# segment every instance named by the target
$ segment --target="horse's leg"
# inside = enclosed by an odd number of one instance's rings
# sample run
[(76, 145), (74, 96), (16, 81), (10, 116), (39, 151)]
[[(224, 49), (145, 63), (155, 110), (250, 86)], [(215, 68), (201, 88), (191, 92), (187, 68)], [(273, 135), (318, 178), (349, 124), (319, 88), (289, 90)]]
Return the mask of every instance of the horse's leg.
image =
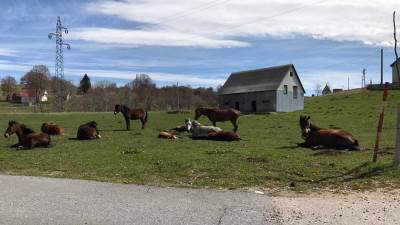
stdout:
[(232, 119), (231, 122), (234, 127), (233, 131), (236, 132), (237, 132), (238, 128), (237, 121), (237, 119)]
[(143, 117), (141, 117), (140, 120), (142, 127), (142, 129), (144, 129), (145, 123), (145, 121)]
[(212, 122), (213, 126), (216, 126), (216, 121), (214, 119)]
[(130, 130), (130, 119), (129, 118), (125, 118), (126, 124), (126, 129), (129, 130)]
[(20, 142), (17, 143), (13, 145), (10, 146), (14, 148), (15, 147), (17, 147), (21, 145)]

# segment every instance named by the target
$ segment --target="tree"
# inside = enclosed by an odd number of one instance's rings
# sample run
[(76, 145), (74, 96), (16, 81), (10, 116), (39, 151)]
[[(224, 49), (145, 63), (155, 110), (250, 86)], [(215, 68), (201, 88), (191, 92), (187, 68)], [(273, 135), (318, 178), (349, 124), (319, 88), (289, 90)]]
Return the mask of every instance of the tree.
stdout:
[(78, 92), (82, 94), (86, 94), (91, 88), (91, 82), (89, 76), (86, 74), (85, 74), (80, 82), (80, 85), (78, 89)]
[(322, 85), (318, 83), (316, 85), (315, 83), (314, 92), (316, 96), (319, 96), (321, 94), (322, 90)]
[(132, 82), (128, 83), (128, 87), (130, 87), (133, 93), (137, 95), (137, 100), (135, 106), (136, 107), (143, 107), (147, 110), (151, 110), (151, 107), (153, 102), (154, 92), (156, 88), (156, 86), (153, 82), (149, 75), (145, 74), (138, 74)]
[(2, 77), (0, 87), (1, 85), (1, 90), (3, 93), (3, 95), (7, 96), (7, 99), (8, 101), (10, 97), (11, 99), (11, 95), (15, 92), (17, 84), (17, 82), (14, 77), (10, 76), (7, 76), (3, 78)]
[(45, 65), (34, 65), (32, 69), (21, 78), (21, 83), (25, 88), (33, 90), (35, 94), (35, 100), (39, 102), (40, 95), (45, 90), (49, 88), (49, 80), (50, 73), (48, 69)]

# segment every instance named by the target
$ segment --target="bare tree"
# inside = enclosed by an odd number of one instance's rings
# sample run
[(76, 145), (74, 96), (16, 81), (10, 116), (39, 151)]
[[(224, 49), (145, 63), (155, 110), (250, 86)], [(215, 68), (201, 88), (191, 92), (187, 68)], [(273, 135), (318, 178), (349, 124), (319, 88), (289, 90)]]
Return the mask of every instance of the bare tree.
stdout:
[(17, 84), (17, 82), (14, 77), (10, 76), (5, 76), (5, 77), (1, 79), (1, 85), (0, 83), (1, 89), (1, 90), (3, 93), (3, 95), (7, 96), (7, 101), (10, 100), (10, 99), (12, 95), (16, 90)]
[(314, 90), (313, 90), (316, 96), (317, 96), (321, 95), (322, 91), (322, 85), (318, 83), (316, 83), (314, 87)]

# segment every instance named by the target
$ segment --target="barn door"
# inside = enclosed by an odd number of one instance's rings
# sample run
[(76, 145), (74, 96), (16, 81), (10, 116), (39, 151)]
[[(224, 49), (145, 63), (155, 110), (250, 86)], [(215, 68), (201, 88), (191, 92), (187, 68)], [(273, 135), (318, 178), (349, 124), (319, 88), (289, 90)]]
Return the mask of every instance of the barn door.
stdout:
[(235, 102), (235, 109), (240, 111), (240, 103), (239, 102)]
[(252, 112), (257, 112), (257, 106), (256, 101), (253, 101), (251, 102)]

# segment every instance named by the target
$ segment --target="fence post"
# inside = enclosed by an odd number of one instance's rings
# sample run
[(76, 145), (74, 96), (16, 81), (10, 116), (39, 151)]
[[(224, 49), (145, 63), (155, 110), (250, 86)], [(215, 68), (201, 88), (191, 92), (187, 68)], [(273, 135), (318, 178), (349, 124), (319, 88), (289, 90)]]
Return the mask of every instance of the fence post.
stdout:
[(394, 162), (396, 166), (399, 166), (400, 164), (400, 103), (397, 107), (397, 115), (396, 138), (396, 142), (395, 157)]
[(384, 88), (383, 99), (381, 107), (381, 110), (379, 118), (378, 126), (377, 130), (376, 139), (374, 150), (373, 158), (373, 162), (376, 162), (377, 160), (378, 153), (379, 149), (379, 145), (381, 136), (382, 128), (383, 128), (384, 116), (385, 107), (387, 102), (388, 90), (388, 84), (386, 81)]

